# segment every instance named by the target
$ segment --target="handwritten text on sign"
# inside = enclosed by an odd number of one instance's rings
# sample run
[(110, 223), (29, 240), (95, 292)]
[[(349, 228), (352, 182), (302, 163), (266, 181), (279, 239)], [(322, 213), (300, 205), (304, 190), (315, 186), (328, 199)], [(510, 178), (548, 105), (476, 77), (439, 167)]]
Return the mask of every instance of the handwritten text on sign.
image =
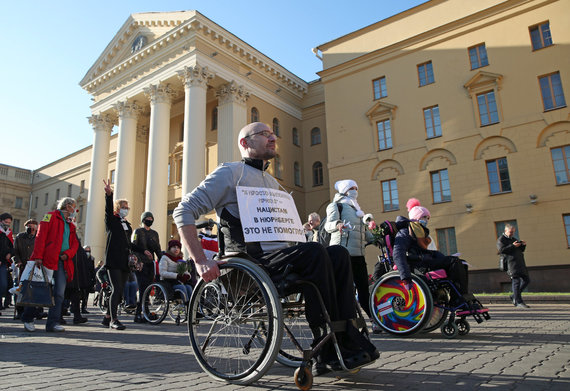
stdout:
[(306, 240), (300, 218), (293, 199), (291, 195), (283, 191), (266, 188), (236, 186), (238, 204), (245, 242), (278, 241), (305, 242)]

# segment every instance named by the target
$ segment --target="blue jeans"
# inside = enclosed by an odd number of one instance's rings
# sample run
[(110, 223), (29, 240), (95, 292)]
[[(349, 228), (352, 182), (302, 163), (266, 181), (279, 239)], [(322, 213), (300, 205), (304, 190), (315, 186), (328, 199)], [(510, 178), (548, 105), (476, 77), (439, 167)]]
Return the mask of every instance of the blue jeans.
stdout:
[(0, 306), (1, 308), (3, 302), (2, 298), (7, 295), (8, 283), (8, 272), (6, 264), (2, 263), (1, 265), (0, 263)]
[(137, 303), (137, 299), (136, 295), (138, 288), (138, 286), (137, 281), (130, 281), (132, 282), (127, 282), (125, 285), (124, 293), (125, 303), (127, 305), (136, 305)]
[(184, 292), (184, 293), (186, 297), (184, 301), (187, 302), (189, 301), (192, 293), (192, 288), (190, 285), (182, 284), (177, 284), (172, 286), (175, 291), (179, 291)]
[[(53, 275), (54, 281), (54, 287), (53, 292), (55, 305), (49, 309), (46, 325), (46, 330), (54, 329), (52, 328), (59, 323), (61, 316), (62, 305), (64, 298), (66, 283), (66, 276), (64, 268), (64, 262), (60, 260), (58, 263), (58, 269), (54, 271)], [(22, 314), (21, 320), (26, 323), (33, 322), (36, 311), (36, 307), (25, 307), (24, 311)]]

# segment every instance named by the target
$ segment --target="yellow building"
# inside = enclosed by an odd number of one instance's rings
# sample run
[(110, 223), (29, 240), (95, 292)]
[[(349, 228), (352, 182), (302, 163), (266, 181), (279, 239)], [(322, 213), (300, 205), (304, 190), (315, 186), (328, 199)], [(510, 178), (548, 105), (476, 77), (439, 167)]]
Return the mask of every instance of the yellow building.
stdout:
[(526, 260), (531, 270), (532, 290), (570, 289), (568, 280), (570, 249), (570, 117), (566, 102), (570, 80), (570, 27), (566, 19), (570, 12), (570, 1), (560, 1), (434, 0), (319, 46), (323, 61), (323, 70), (319, 72), (325, 91), (330, 184), (349, 176), (359, 182), (359, 203), (365, 210), (384, 220), (407, 214), (405, 203), (409, 197), (417, 197), (431, 212), (430, 229), (440, 249), (447, 253), (461, 252), (471, 265), (471, 284), (476, 291), (506, 289), (511, 284), (505, 274), (497, 271), (496, 239), (506, 221), (516, 221), (519, 237), (527, 241)]
[[(471, 265), (471, 285), (475, 291), (498, 291), (510, 284), (505, 274), (497, 271), (496, 239), (504, 222), (515, 221), (521, 238), (527, 241), (526, 259), (531, 270), (532, 290), (570, 290), (570, 283), (562, 278), (570, 269), (569, 255), (570, 237), (570, 118), (567, 106), (570, 60), (569, 2), (545, 0), (433, 0), (317, 47), (314, 52), (324, 60), (318, 81), (304, 81), (197, 11), (132, 14), (79, 83), (93, 98), (91, 122), (94, 132), (93, 145), (33, 172), (41, 176), (32, 183), (31, 212), (39, 216), (51, 207), (57, 190), (80, 199), (80, 233), (99, 260), (104, 252), (103, 178), (113, 179), (116, 198), (128, 198), (131, 204), (130, 221), (137, 225), (142, 211), (151, 210), (163, 245), (176, 231), (170, 214), (181, 198), (220, 163), (239, 159), (236, 136), (242, 126), (253, 120), (267, 122), (278, 135), (278, 155), (270, 170), (293, 195), (303, 220), (313, 210), (323, 215), (338, 179), (352, 178), (359, 183), (359, 204), (379, 221), (407, 214), (405, 204), (408, 197), (418, 197), (433, 215), (429, 225), (440, 249), (446, 253), (461, 252)], [(369, 249), (368, 264), (371, 270), (378, 251)]]

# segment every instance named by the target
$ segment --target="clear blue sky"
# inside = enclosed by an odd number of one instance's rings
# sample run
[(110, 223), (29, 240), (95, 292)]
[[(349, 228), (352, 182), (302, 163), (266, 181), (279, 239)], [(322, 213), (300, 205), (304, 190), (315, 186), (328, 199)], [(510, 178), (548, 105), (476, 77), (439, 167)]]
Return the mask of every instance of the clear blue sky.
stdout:
[(197, 10), (306, 81), (315, 80), (322, 63), (310, 52), (312, 48), (420, 4), (426, 0), (355, 0), (350, 2), (334, 0), (244, 1), (212, 0), (208, 1), (142, 0), (137, 1), (127, 0), (73, 1), (69, 0), (43, 1), (22, 0), (3, 2), (1, 19), (4, 35), (0, 41), (2, 83), (0, 93), (0, 136), (1, 142), (0, 163), (31, 169), (36, 169), (92, 144), (93, 132), (86, 118), (90, 115), (90, 97), (78, 84), (82, 78), (132, 12)]

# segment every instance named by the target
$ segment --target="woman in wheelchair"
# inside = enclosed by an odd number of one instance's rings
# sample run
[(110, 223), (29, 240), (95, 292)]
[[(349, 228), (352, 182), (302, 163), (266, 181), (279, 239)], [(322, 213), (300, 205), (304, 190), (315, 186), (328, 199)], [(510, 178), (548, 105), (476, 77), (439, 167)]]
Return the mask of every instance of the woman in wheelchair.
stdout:
[(476, 310), (481, 308), (480, 304), (468, 290), (468, 282), (467, 267), (457, 256), (446, 256), (437, 250), (427, 250), (431, 240), (427, 226), (431, 215), (427, 208), (417, 205), (410, 209), (409, 214), (410, 219), (400, 216), (396, 220), (396, 225), (399, 229), (394, 240), (393, 257), (394, 263), (399, 271), (401, 280), (405, 283), (407, 288), (412, 285), (411, 274), (413, 269), (422, 268), (429, 270), (444, 269), (457, 290), (450, 289), (451, 298), (450, 303), (451, 308), (465, 307), (465, 302), (469, 310)]
[(168, 243), (168, 249), (161, 258), (159, 262), (159, 273), (162, 280), (170, 284), (172, 289), (176, 292), (180, 292), (184, 297), (184, 302), (187, 303), (191, 297), (192, 291), (192, 287), (186, 283), (192, 278), (187, 268), (187, 264), (183, 259), (181, 249), (181, 243), (177, 240), (170, 240)]

